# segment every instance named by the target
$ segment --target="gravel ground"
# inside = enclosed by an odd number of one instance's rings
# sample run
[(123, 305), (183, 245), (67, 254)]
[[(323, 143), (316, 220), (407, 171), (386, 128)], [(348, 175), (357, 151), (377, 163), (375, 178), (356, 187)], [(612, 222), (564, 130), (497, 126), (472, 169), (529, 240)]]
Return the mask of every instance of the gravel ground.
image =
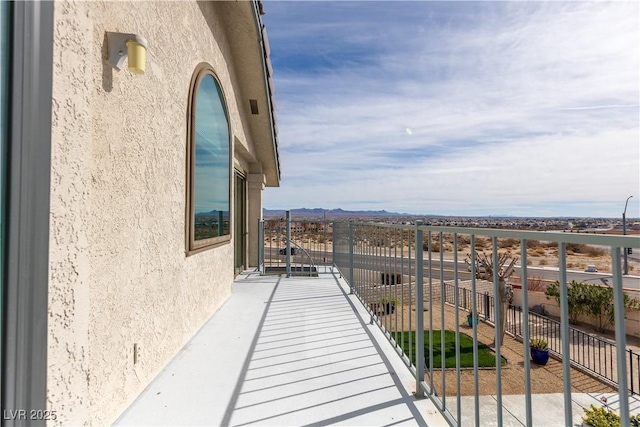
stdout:
[[(502, 367), (501, 372), (502, 395), (524, 394), (524, 372), (523, 343), (506, 334), (500, 355), (506, 359), (507, 365)], [(531, 392), (535, 394), (554, 393), (560, 393), (564, 391), (563, 382), (562, 365), (561, 361), (551, 358), (546, 366), (537, 365), (531, 362)], [(572, 392), (587, 393), (611, 393), (617, 390), (590, 376), (572, 367), (571, 372)], [(382, 315), (381, 320), (386, 329), (393, 331), (398, 330), (409, 330), (409, 313), (412, 317), (411, 322), (415, 327), (415, 311), (410, 310), (409, 306), (398, 307), (396, 313), (389, 315)], [(484, 368), (478, 370), (478, 386), (480, 395), (495, 395), (497, 391), (496, 380), (496, 368)], [(473, 369), (462, 369), (460, 377), (460, 395), (475, 395), (474, 374)], [(481, 321), (478, 327), (478, 341), (493, 348), (494, 336), (494, 327)], [(444, 376), (447, 396), (456, 396), (458, 388), (455, 369), (446, 369)], [(455, 311), (453, 307), (445, 305), (445, 324), (444, 329), (455, 330)], [(472, 329), (466, 323), (466, 311), (459, 310), (460, 332), (472, 336)], [(441, 306), (434, 304), (432, 311), (434, 329), (441, 329)], [(442, 370), (434, 370), (433, 384), (438, 395), (442, 395)], [(424, 311), (424, 318), (425, 329), (429, 324), (429, 311)], [(430, 384), (429, 376), (425, 374), (425, 381)]]

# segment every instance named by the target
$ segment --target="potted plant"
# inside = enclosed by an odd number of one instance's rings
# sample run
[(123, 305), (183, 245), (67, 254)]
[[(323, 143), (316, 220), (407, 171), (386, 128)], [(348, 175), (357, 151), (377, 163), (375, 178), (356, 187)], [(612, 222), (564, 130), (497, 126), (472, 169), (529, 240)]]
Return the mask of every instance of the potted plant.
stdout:
[(469, 327), (473, 327), (473, 324), (477, 325), (479, 322), (479, 318), (477, 313), (473, 308), (469, 308), (468, 310), (467, 319), (467, 323)]
[(395, 312), (395, 306), (397, 302), (397, 299), (393, 297), (383, 297), (381, 300), (383, 307), (383, 312), (387, 314), (391, 314)]
[(534, 363), (542, 365), (546, 365), (548, 361), (549, 357), (549, 349), (547, 341), (543, 339), (531, 339), (530, 344), (530, 351), (532, 359)]

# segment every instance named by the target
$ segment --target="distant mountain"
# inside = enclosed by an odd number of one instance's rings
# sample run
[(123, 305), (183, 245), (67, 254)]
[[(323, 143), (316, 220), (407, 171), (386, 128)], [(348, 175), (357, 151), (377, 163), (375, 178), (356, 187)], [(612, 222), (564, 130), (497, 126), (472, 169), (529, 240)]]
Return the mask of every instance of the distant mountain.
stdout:
[[(299, 208), (297, 209), (291, 209), (290, 212), (293, 217), (358, 217), (376, 217), (413, 216), (412, 214), (389, 212), (385, 210), (350, 211), (341, 209), (305, 208)], [(277, 210), (263, 209), (263, 217), (284, 217), (286, 210)]]

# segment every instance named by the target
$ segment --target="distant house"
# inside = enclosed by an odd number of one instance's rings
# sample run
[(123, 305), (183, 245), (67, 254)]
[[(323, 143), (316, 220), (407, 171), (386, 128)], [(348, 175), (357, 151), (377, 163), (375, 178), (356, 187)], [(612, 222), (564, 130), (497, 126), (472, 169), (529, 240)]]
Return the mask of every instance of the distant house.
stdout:
[(262, 214), (262, 192), (265, 186), (279, 186), (280, 172), (268, 43), (260, 15), (262, 4), (256, 0), (235, 2), (0, 2), (0, 109), (3, 200), (3, 276), (2, 409), (47, 409), (55, 412), (57, 425), (109, 424), (113, 422), (230, 295), (238, 271), (257, 264), (257, 226)]

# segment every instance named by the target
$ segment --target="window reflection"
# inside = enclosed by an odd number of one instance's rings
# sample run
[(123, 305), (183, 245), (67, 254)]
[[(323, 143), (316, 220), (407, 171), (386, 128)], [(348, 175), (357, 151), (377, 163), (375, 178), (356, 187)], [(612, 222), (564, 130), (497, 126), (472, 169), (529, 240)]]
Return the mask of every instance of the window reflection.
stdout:
[(230, 234), (230, 142), (228, 124), (221, 91), (215, 79), (211, 74), (207, 74), (201, 79), (196, 96), (194, 132), (195, 142), (194, 193), (194, 240), (201, 240)]

